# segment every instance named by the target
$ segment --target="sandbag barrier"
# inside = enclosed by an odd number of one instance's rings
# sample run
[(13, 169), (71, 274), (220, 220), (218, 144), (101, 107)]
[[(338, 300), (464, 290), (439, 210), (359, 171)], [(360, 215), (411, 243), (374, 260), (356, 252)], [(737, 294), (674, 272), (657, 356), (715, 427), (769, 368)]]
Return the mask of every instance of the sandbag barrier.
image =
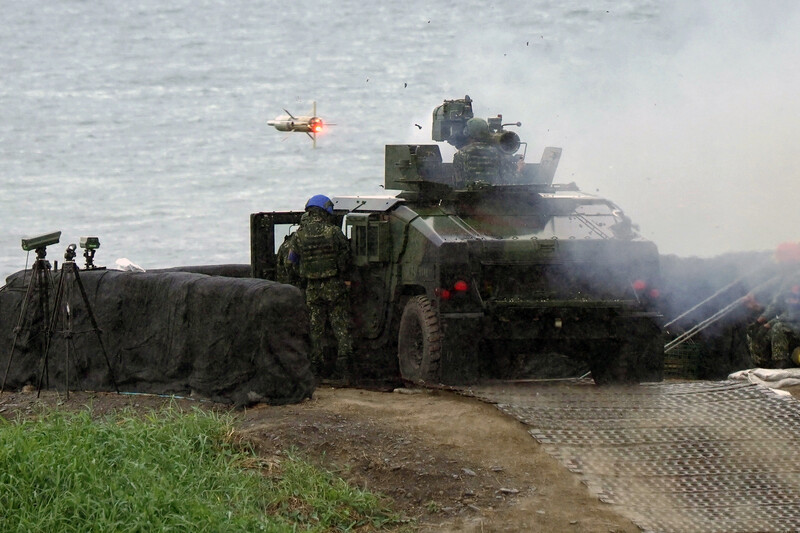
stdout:
[[(182, 271), (124, 272), (109, 270), (88, 270), (79, 272), (112, 367), (107, 364), (77, 287), (73, 287), (69, 299), (73, 334), (67, 363), (66, 325), (60, 322), (54, 327), (43, 388), (66, 390), (67, 369), (71, 390), (114, 391), (112, 372), (120, 391), (190, 396), (243, 406), (261, 402), (279, 404), (298, 402), (313, 395), (314, 380), (309, 361), (308, 316), (302, 293), (295, 287), (261, 279), (218, 276)], [(0, 372), (7, 371), (5, 390), (14, 390), (28, 385), (37, 386), (42, 375), (45, 340), (37, 290), (30, 298), (12, 355), (12, 345), (30, 278), (30, 271), (22, 271), (10, 276), (0, 292)], [(53, 285), (48, 296), (52, 307), (61, 272), (52, 273)], [(68, 277), (65, 286), (76, 283)]]

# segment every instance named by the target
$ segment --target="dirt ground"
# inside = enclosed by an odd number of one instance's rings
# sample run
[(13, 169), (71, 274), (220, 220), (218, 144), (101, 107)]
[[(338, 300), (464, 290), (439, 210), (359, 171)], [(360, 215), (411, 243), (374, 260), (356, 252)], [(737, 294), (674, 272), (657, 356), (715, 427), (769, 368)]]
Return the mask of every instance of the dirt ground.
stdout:
[[(640, 531), (636, 526), (591, 495), (576, 475), (561, 466), (528, 434), (525, 426), (501, 413), (493, 406), (448, 392), (398, 389), (393, 392), (324, 387), (318, 388), (311, 399), (300, 404), (283, 406), (259, 405), (245, 410), (233, 411), (240, 436), (253, 444), (259, 454), (269, 459), (289, 449), (361, 487), (384, 494), (400, 514), (415, 521), (420, 531), (453, 532), (525, 531), (624, 532)], [(28, 392), (4, 392), (0, 398), (0, 415), (12, 419), (18, 416), (32, 416), (53, 405), (72, 410), (88, 406), (97, 414), (126, 407), (144, 410), (170, 405), (171, 400), (155, 396), (73, 392), (66, 398), (64, 394)], [(177, 406), (228, 409), (215, 404), (180, 399)]]
[[(591, 495), (579, 479), (549, 456), (520, 423), (506, 416), (491, 405), (444, 391), (397, 389), (392, 392), (324, 387), (318, 388), (311, 399), (300, 404), (283, 406), (259, 405), (239, 412), (214, 403), (170, 399), (156, 396), (74, 392), (69, 395), (43, 391), (39, 399), (36, 392), (6, 392), (0, 395), (0, 415), (9, 418), (33, 416), (48, 408), (80, 409), (88, 406), (98, 415), (126, 407), (141, 411), (173, 405), (189, 409), (196, 407), (227, 411), (234, 415), (239, 436), (252, 444), (259, 454), (269, 460), (291, 449), (312, 462), (334, 472), (354, 484), (385, 495), (397, 511), (417, 524), (420, 531), (441, 532), (510, 532), (514, 531), (549, 532), (636, 532), (639, 528)], [(796, 397), (800, 397), (800, 386), (789, 390)]]

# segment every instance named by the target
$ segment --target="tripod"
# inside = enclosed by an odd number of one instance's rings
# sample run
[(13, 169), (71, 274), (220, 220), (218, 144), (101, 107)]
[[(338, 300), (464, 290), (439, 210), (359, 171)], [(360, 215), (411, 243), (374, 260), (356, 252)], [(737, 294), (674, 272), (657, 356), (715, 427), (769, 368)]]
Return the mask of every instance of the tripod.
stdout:
[[(71, 276), (78, 287), (86, 310), (93, 329), (96, 335), (108, 369), (111, 380), (117, 393), (120, 393), (108, 355), (103, 343), (99, 328), (97, 323), (84, 287), (79, 274), (79, 269), (75, 262), (75, 244), (70, 244), (67, 249), (56, 294), (52, 317), (49, 323), (42, 368), (39, 378), (37, 390), (37, 398), (41, 391), (42, 378), (47, 375), (46, 385), (49, 389), (48, 358), (52, 339), (59, 316), (63, 314), (65, 328), (63, 331), (65, 339), (65, 382), (67, 399), (69, 395), (69, 371), (70, 349), (76, 353), (73, 337), (73, 317), (70, 305), (72, 285), (67, 282), (67, 278)], [(62, 300), (65, 300), (62, 308)]]
[(1, 388), (0, 393), (4, 391), (7, 377), (13, 358), (20, 332), (26, 329), (30, 330), (36, 315), (28, 319), (27, 310), (35, 291), (39, 296), (39, 312), (42, 322), (41, 333), (49, 332), (50, 326), (48, 322), (49, 306), (49, 295), (51, 283), (51, 265), (46, 259), (46, 247), (35, 248), (36, 260), (33, 265), (31, 275), (21, 309), (17, 325), (14, 330), (14, 337)]

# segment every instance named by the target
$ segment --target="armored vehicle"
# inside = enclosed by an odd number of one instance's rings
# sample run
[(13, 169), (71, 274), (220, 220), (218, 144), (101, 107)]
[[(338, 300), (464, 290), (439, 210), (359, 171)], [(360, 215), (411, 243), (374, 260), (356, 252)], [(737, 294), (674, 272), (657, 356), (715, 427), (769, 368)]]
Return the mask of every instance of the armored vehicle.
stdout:
[[(484, 121), (473, 116), (471, 98), (447, 100), (433, 111), (433, 141), (446, 141), (457, 148), (453, 163), (443, 161), (439, 144), (385, 146), (385, 196), (333, 196), (335, 215), (351, 242), (354, 267), (351, 295), (357, 341), (363, 358), (397, 371), (405, 381), (456, 384), (487, 378), (522, 379), (535, 361), (548, 354), (564, 355), (585, 365), (597, 383), (661, 380), (663, 373), (663, 341), (652, 302), (657, 296), (659, 258), (656, 246), (638, 235), (630, 219), (610, 200), (581, 192), (575, 184), (560, 185), (552, 183), (562, 149), (546, 148), (539, 163), (527, 163), (517, 134), (505, 128), (500, 115)], [(251, 252), (253, 276), (275, 279), (276, 267), (276, 226), (298, 223), (302, 212), (268, 212), (251, 214)], [(459, 161), (460, 154), (469, 154), (473, 136), (496, 152), (479, 155), (477, 163)]]

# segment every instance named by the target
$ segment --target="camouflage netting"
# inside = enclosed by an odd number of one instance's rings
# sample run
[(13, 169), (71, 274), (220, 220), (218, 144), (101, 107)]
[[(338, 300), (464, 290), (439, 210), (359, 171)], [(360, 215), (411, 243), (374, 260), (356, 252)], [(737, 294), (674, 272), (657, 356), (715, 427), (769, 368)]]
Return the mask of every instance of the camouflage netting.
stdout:
[[(79, 272), (90, 306), (96, 318), (113, 373), (120, 391), (189, 395), (239, 405), (265, 402), (276, 404), (296, 402), (311, 396), (315, 384), (308, 359), (308, 319), (301, 292), (294, 287), (259, 279), (225, 277), (182, 271), (161, 271), (140, 273), (98, 270)], [(72, 276), (67, 276), (64, 293), (71, 293), (69, 300), (73, 316), (73, 340), (68, 353), (63, 312), (53, 335), (43, 387), (65, 390), (67, 367), (71, 389), (114, 391), (113, 380), (78, 287)], [(22, 271), (12, 275), (0, 293), (0, 373), (7, 374), (5, 390), (38, 385), (43, 366), (42, 356), (45, 337), (37, 292), (30, 297), (12, 357), (12, 345), (30, 277), (30, 271), (23, 277)], [(53, 286), (49, 290), (50, 306), (54, 304), (61, 272), (53, 274)]]

